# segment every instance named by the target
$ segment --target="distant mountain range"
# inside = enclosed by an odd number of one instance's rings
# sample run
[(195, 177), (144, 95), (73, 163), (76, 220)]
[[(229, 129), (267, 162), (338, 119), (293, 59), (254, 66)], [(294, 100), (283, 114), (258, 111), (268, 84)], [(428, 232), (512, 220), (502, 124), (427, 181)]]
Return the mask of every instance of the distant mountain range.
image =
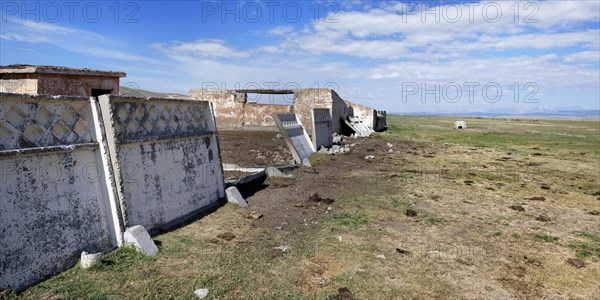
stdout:
[(516, 108), (502, 108), (486, 110), (470, 110), (460, 109), (453, 111), (437, 111), (405, 112), (397, 112), (391, 114), (422, 115), (447, 116), (461, 115), (459, 116), (488, 116), (492, 117), (507, 116), (529, 116), (552, 117), (600, 117), (600, 110), (596, 109), (590, 109), (577, 105), (578, 106), (549, 108), (545, 107), (535, 107), (524, 110)]

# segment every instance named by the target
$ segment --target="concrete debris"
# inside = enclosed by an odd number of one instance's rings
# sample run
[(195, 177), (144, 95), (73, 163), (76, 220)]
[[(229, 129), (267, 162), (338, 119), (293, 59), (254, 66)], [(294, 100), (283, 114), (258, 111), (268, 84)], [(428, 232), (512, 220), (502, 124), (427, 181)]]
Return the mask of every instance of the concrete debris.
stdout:
[(390, 143), (387, 143), (387, 147), (389, 148), (393, 148), (394, 145)]
[(330, 206), (328, 208), (327, 206), (327, 211), (332, 211), (333, 208)]
[(343, 237), (342, 236), (338, 236), (337, 238), (341, 243), (343, 241)]
[(140, 225), (136, 225), (127, 229), (123, 235), (125, 245), (130, 245), (134, 247), (141, 253), (147, 256), (151, 256), (155, 255), (158, 251), (157, 247), (144, 227)]
[(230, 187), (225, 190), (226, 194), (227, 200), (230, 203), (237, 204), (241, 207), (247, 207), (248, 205), (244, 198), (241, 195), (238, 189), (234, 186)]
[(281, 171), (277, 168), (270, 166), (265, 170), (268, 177), (272, 177), (289, 178), (293, 178), (294, 176), (290, 174), (286, 174)]
[(284, 137), (282, 135), (278, 133), (276, 136), (276, 139), (281, 139)]
[(100, 263), (102, 257), (102, 253), (101, 252), (97, 253), (88, 253), (84, 250), (81, 254), (81, 258), (80, 261), (81, 267), (85, 269), (89, 268), (95, 264)]
[(341, 135), (339, 135), (336, 133), (333, 134), (333, 140), (332, 138), (333, 144), (341, 144), (342, 140), (343, 142), (343, 136)]
[(390, 154), (394, 153), (394, 150), (392, 149), (388, 149), (388, 154)]
[(340, 155), (345, 154), (350, 152), (350, 146), (346, 146), (334, 145), (330, 148), (321, 147), (318, 152), (322, 154), (335, 155)]
[(363, 159), (370, 161), (374, 160), (375, 158), (375, 156), (373, 155), (368, 155)]
[(275, 250), (282, 250), (280, 251), (285, 252), (289, 250), (289, 246), (285, 246), (281, 245), (283, 246), (279, 246), (272, 248)]
[(277, 226), (276, 229), (279, 230), (283, 230), (283, 226)]
[(202, 299), (207, 297), (209, 293), (209, 289), (201, 288), (203, 289), (198, 289), (194, 291), (194, 295), (199, 299)]
[(384, 260), (385, 259), (385, 255), (377, 255), (377, 258), (381, 260)]

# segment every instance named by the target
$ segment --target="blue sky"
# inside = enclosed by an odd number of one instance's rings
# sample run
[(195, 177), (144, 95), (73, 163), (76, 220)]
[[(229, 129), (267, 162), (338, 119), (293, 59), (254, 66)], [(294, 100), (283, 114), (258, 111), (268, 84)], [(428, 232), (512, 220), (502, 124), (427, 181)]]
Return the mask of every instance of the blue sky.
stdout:
[[(0, 65), (19, 63), (53, 65), (123, 71), (128, 74), (121, 84), (156, 91), (186, 93), (192, 88), (218, 86), (231, 89), (239, 87), (333, 87), (345, 99), (392, 112), (498, 110), (526, 111), (535, 107), (582, 107), (600, 110), (600, 3), (593, 1), (497, 2), (431, 2), (353, 1), (290, 2), (262, 1), (225, 2), (199, 1), (111, 1), (83, 2), (3, 1), (1, 5)], [(259, 102), (269, 102), (264, 96)]]

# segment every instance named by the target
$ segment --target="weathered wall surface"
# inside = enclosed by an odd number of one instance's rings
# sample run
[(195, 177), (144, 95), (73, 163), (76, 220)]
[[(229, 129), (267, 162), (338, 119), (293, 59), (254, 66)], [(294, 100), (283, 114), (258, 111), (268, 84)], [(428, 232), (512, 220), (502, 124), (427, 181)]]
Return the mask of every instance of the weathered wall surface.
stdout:
[(57, 95), (92, 96), (92, 89), (112, 90), (111, 94), (115, 95), (119, 95), (119, 77), (88, 76), (72, 75), (46, 74), (37, 74), (38, 78), (38, 85), (37, 94)]
[(223, 176), (213, 111), (209, 102), (203, 101), (103, 96), (99, 100), (93, 97), (39, 96), (2, 93), (0, 104), (0, 287), (21, 289), (73, 265), (82, 251), (95, 252), (106, 251), (122, 244), (122, 236), (125, 226), (143, 225), (149, 230), (188, 215), (215, 203), (224, 196)]
[(275, 127), (276, 125), (271, 114), (276, 113), (289, 113), (293, 112), (293, 106), (289, 105), (258, 104), (248, 103), (243, 106), (244, 113), (243, 114), (243, 125), (246, 126), (269, 127)]
[(205, 100), (213, 103), (214, 111), (218, 128), (221, 129), (239, 129), (245, 127), (270, 127), (277, 128), (272, 118), (272, 113), (288, 113), (293, 111), (292, 105), (279, 105), (267, 104), (247, 103), (247, 94), (228, 90), (191, 89), (190, 94), (195, 100)]
[(117, 208), (109, 202), (114, 195), (114, 185), (110, 185), (111, 177), (102, 166), (106, 151), (103, 145), (101, 129), (94, 120), (98, 111), (97, 103), (87, 98), (32, 96), (0, 93), (0, 286), (19, 289), (44, 279), (73, 265), (82, 251), (95, 252), (108, 250), (118, 245), (120, 238), (120, 231)]
[(344, 133), (344, 130), (347, 129), (347, 125), (345, 125), (345, 121), (348, 116), (352, 116), (353, 114), (350, 102), (344, 100), (334, 91), (332, 91), (333, 101), (331, 110), (332, 116), (332, 131), (340, 134)]
[(298, 116), (300, 120), (305, 127), (307, 132), (312, 132), (311, 111), (312, 108), (326, 108), (331, 109), (333, 101), (333, 91), (328, 89), (311, 88), (309, 89), (304, 89), (297, 91), (294, 95), (294, 111)]
[(213, 107), (216, 118), (217, 126), (220, 129), (228, 129), (239, 128), (243, 126), (244, 106), (246, 102), (246, 94), (227, 90), (193, 89), (189, 91), (193, 99), (208, 101), (213, 103)]
[(119, 77), (97, 76), (65, 75), (59, 74), (31, 73), (33, 74), (16, 73), (18, 74), (2, 74), (2, 80), (0, 80), (0, 92), (29, 94), (32, 95), (56, 95), (79, 96), (89, 97), (92, 96), (92, 89), (111, 90), (111, 94), (115, 95), (119, 94)]
[(110, 151), (117, 183), (117, 188), (126, 226), (143, 225), (148, 231), (217, 202), (224, 194), (224, 183), (215, 125), (210, 103), (205, 101), (101, 96), (99, 100), (107, 130)]
[(12, 93), (37, 95), (37, 86), (38, 84), (37, 77), (33, 74), (29, 76), (25, 76), (21, 74), (0, 74), (0, 93)]

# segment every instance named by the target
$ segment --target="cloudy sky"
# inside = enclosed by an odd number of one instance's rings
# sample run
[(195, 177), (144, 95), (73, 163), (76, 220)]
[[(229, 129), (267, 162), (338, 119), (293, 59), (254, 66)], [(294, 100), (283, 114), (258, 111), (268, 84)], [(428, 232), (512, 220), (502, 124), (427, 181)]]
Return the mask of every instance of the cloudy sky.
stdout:
[[(127, 75), (121, 84), (155, 91), (185, 93), (195, 87), (252, 88), (332, 87), (345, 99), (393, 112), (484, 110), (510, 110), (523, 111), (536, 107), (566, 107), (581, 106), (591, 109), (600, 109), (600, 9), (599, 0), (525, 2), (507, 1), (485, 2), (412, 2), (366, 1), (278, 2), (272, 1), (216, 2), (209, 1), (79, 2), (3, 1), (1, 5), (0, 64), (37, 64), (125, 71)], [(257, 101), (268, 102), (273, 100), (263, 96)]]

